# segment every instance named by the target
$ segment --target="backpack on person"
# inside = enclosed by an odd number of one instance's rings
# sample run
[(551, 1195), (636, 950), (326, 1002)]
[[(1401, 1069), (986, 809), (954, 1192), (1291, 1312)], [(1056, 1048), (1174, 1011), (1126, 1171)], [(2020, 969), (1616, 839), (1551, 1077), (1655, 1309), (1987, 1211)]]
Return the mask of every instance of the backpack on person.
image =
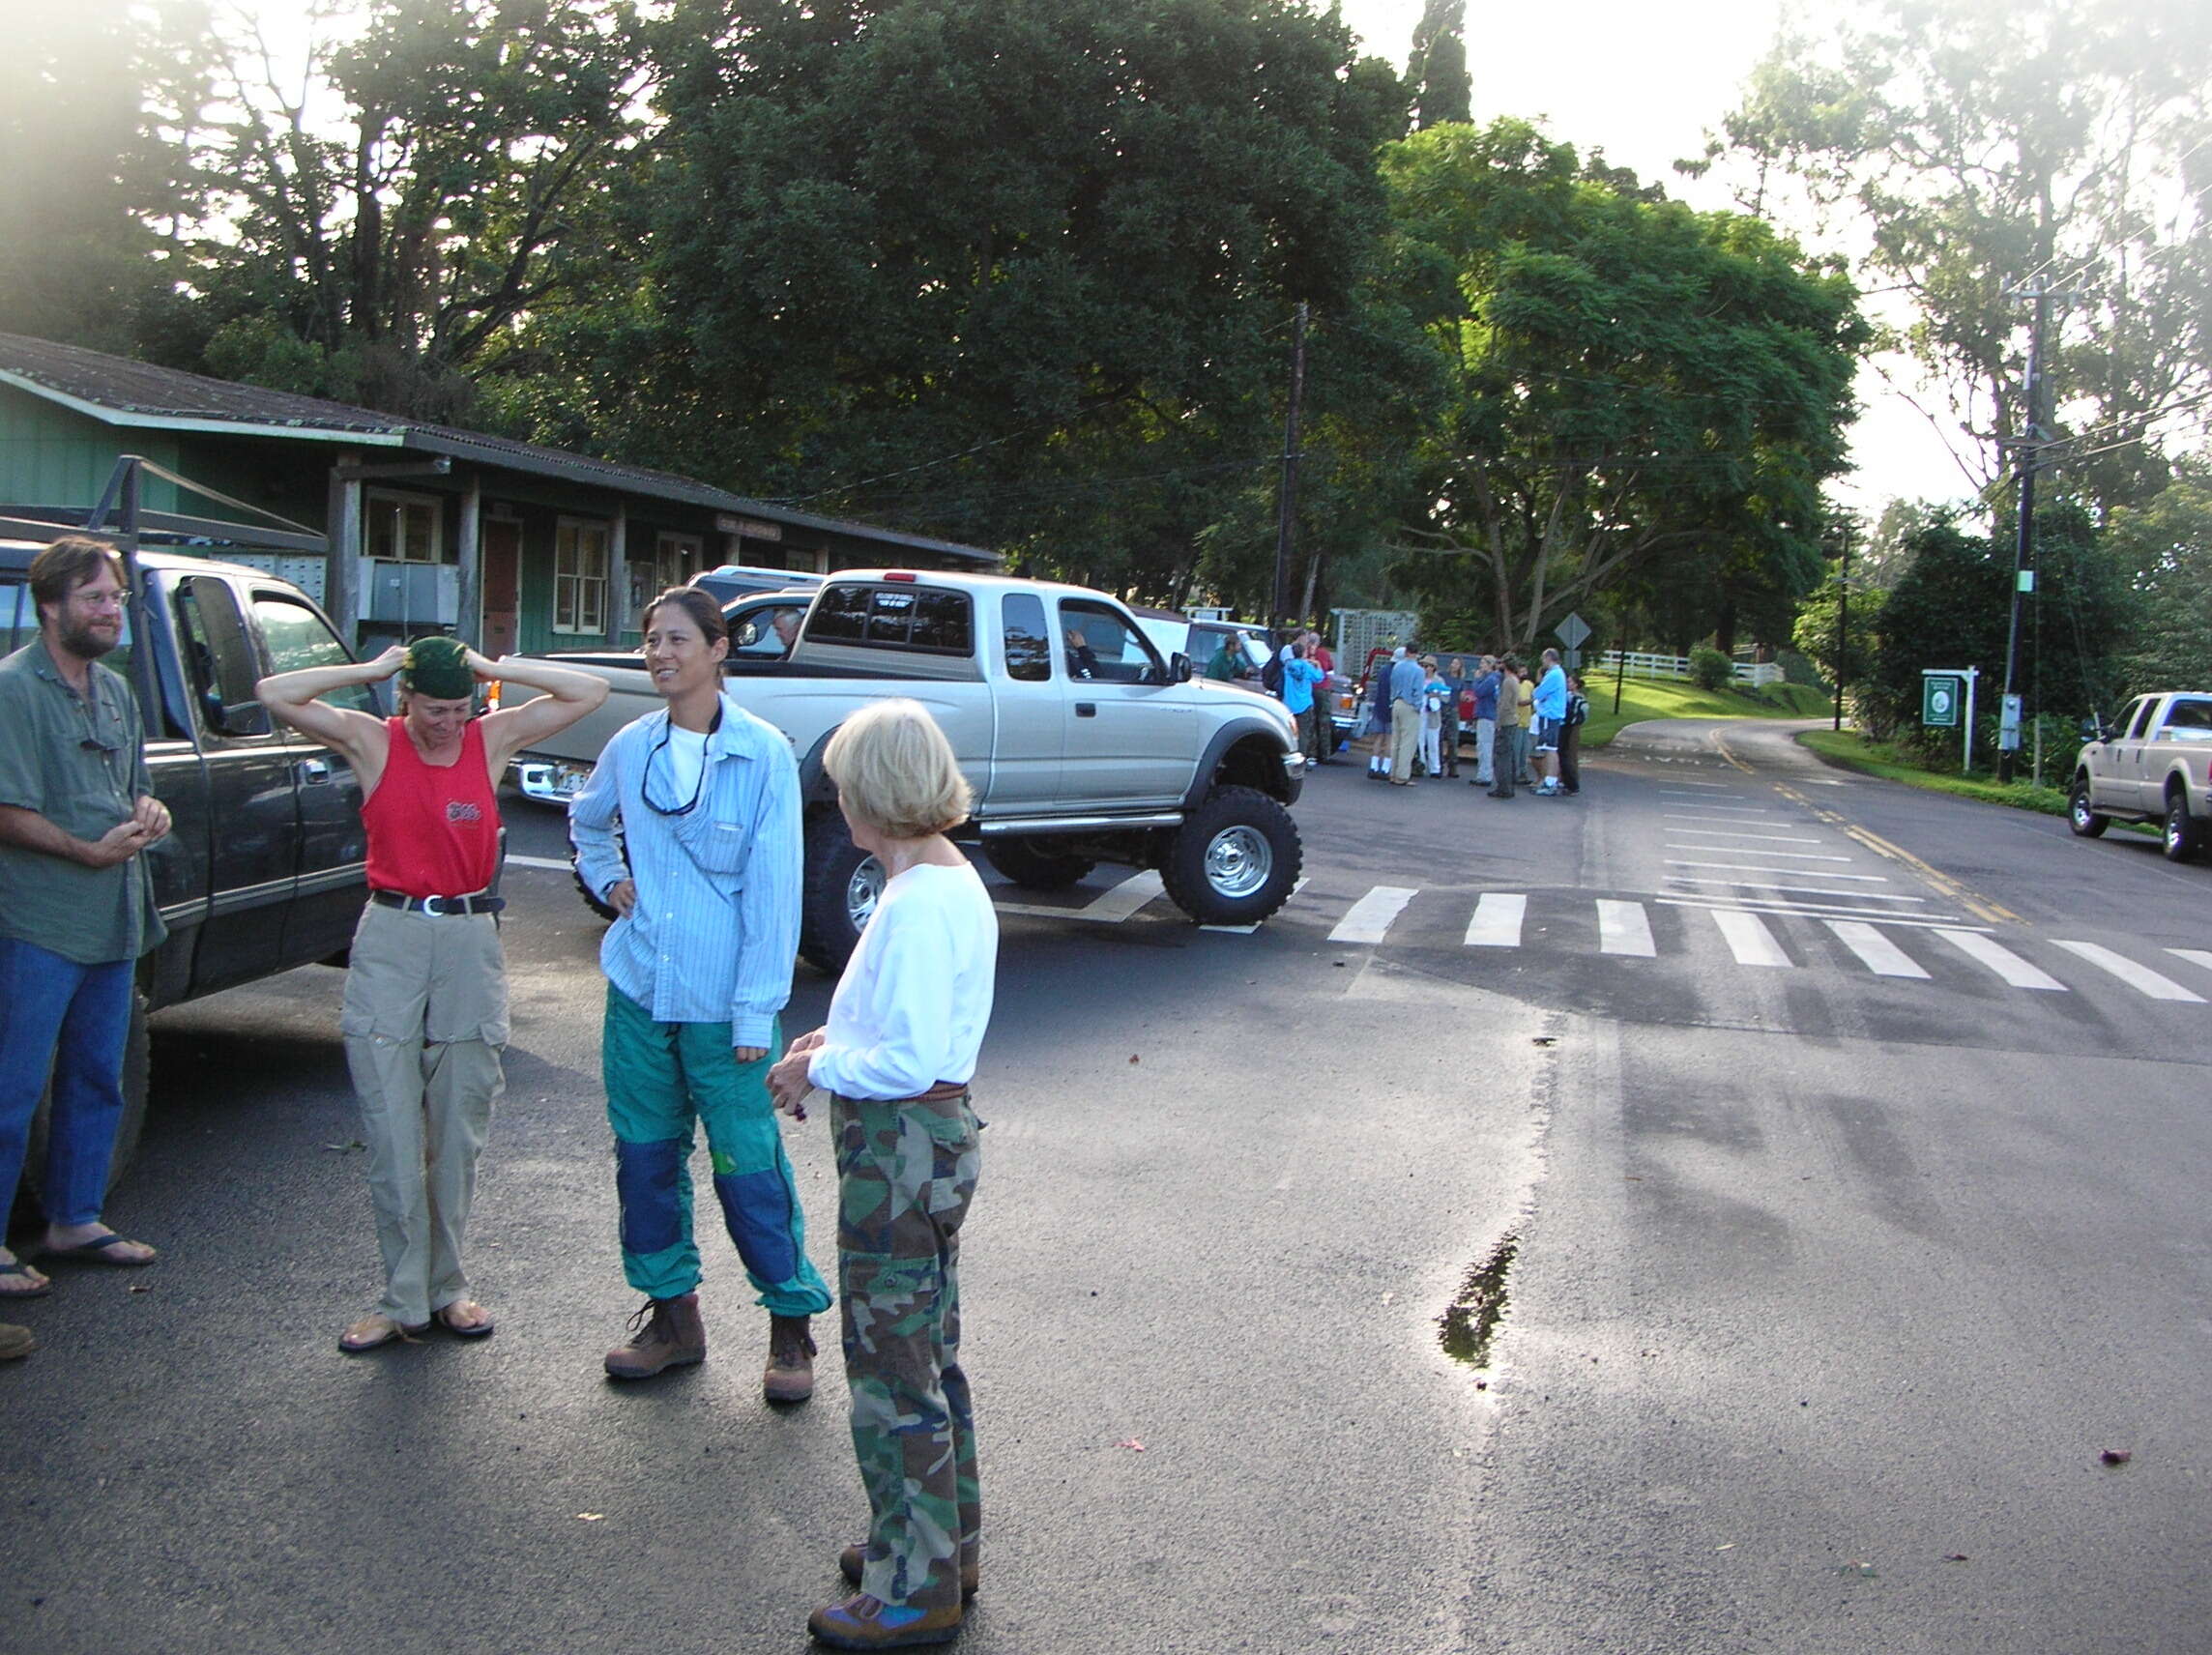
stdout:
[(1281, 650), (1271, 651), (1261, 676), (1262, 687), (1270, 695), (1280, 698), (1283, 693), (1284, 664)]
[(1589, 707), (1586, 697), (1580, 693), (1570, 693), (1566, 707), (1563, 723), (1567, 727), (1580, 727), (1586, 722)]

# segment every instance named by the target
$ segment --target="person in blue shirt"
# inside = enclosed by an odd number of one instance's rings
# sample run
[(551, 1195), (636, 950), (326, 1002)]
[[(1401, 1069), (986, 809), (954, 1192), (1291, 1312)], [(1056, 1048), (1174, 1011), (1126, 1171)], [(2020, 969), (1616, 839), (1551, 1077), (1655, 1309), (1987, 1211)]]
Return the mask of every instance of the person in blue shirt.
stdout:
[(1288, 645), (1282, 671), (1282, 697), (1285, 708), (1293, 714), (1296, 722), (1299, 750), (1311, 759), (1318, 758), (1316, 730), (1315, 688), (1324, 677), (1320, 668), (1307, 658), (1307, 643), (1301, 638)]
[(1487, 653), (1480, 657), (1476, 674), (1470, 683), (1473, 693), (1476, 750), (1476, 774), (1470, 785), (1480, 788), (1495, 787), (1494, 755), (1498, 726), (1498, 707), (1500, 679), (1498, 657)]
[(1417, 756), (1428, 670), (1402, 646), (1395, 655), (1388, 682), (1391, 711), (1390, 761), (1389, 778), (1392, 785), (1412, 786)]
[(1538, 797), (1561, 797), (1562, 790), (1558, 774), (1558, 748), (1567, 710), (1568, 690), (1566, 677), (1557, 649), (1546, 649), (1541, 657), (1544, 670), (1531, 695), (1535, 721), (1532, 764), (1540, 784), (1533, 790)]
[(619, 916), (600, 947), (607, 987), (601, 1063), (616, 1153), (623, 1261), (628, 1284), (647, 1295), (626, 1342), (605, 1355), (609, 1377), (640, 1379), (706, 1357), (688, 1168), (695, 1122), (705, 1124), (724, 1223), (771, 1323), (764, 1388), (770, 1401), (800, 1402), (813, 1391), (811, 1317), (830, 1308), (830, 1292), (805, 1253), (803, 1216), (766, 1082), (782, 1043), (779, 1014), (788, 998), (799, 935), (802, 869), (801, 808), (797, 765), (785, 737), (721, 692), (728, 640), (719, 610), (710, 595), (690, 588), (667, 591), (643, 614), (645, 665), (667, 709), (634, 720), (610, 740), (569, 814), (580, 878)]

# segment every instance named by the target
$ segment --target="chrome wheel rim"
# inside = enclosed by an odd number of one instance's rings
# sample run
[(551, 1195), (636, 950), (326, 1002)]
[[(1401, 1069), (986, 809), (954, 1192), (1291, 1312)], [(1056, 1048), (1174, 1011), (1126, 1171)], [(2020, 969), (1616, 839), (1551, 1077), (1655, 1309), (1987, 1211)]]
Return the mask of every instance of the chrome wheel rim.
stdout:
[(846, 908), (856, 932), (864, 930), (872, 917), (886, 883), (883, 864), (871, 855), (859, 863), (848, 880), (846, 894)]
[(1250, 896), (1263, 889), (1271, 875), (1273, 864), (1272, 849), (1265, 834), (1254, 827), (1239, 825), (1219, 831), (1207, 846), (1205, 863), (1208, 886), (1220, 897), (1237, 899)]

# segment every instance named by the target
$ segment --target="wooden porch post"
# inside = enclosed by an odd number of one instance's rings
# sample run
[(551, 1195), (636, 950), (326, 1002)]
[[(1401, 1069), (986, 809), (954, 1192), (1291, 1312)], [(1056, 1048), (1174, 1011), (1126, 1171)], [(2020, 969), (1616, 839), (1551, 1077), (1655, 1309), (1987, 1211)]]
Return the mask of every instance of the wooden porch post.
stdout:
[(626, 543), (627, 515), (626, 502), (617, 506), (611, 532), (609, 549), (608, 640), (611, 646), (619, 648), (628, 627), (629, 614), (629, 598)]
[(326, 513), (329, 565), (326, 591), (328, 611), (349, 647), (358, 649), (363, 609), (360, 565), (363, 522), (363, 494), (360, 480), (341, 479), (339, 470), (359, 464), (358, 452), (344, 451), (335, 456), (329, 479)]
[(467, 480), (460, 506), (458, 559), (459, 597), (455, 632), (466, 644), (481, 649), (481, 548), (482, 488), (480, 472), (472, 471)]

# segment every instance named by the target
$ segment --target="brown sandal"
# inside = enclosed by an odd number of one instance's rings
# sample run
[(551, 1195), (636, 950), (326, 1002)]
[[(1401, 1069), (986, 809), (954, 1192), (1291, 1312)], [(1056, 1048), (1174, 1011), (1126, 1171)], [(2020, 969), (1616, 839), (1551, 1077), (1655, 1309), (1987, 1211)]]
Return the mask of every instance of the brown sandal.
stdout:
[[(495, 1330), (496, 1322), (492, 1315), (480, 1305), (472, 1300), (463, 1299), (451, 1302), (434, 1313), (434, 1319), (440, 1327), (458, 1338), (473, 1339), (488, 1336)], [(456, 1321), (455, 1312), (464, 1312), (464, 1318)], [(474, 1312), (474, 1318), (465, 1317), (468, 1312)]]
[(398, 1323), (392, 1318), (382, 1313), (374, 1313), (351, 1324), (340, 1336), (338, 1347), (343, 1353), (356, 1354), (374, 1350), (396, 1341), (415, 1342), (420, 1335), (427, 1331), (428, 1323), (409, 1327)]

